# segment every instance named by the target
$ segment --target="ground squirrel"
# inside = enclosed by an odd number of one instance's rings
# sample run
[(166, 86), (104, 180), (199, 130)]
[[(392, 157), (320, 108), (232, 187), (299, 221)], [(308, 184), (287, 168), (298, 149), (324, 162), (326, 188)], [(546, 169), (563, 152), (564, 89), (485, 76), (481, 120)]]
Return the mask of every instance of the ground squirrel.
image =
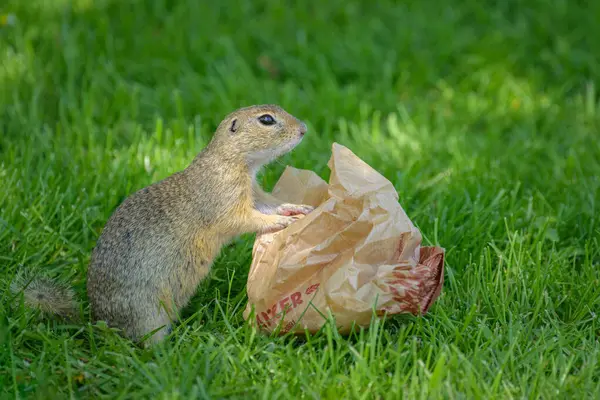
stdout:
[[(125, 200), (108, 220), (93, 250), (87, 276), (87, 290), (93, 319), (105, 321), (109, 326), (119, 328), (126, 337), (137, 340), (154, 331), (147, 343), (156, 343), (167, 335), (181, 308), (187, 304), (224, 244), (236, 236), (246, 233), (259, 233), (283, 229), (302, 215), (310, 212), (312, 207), (305, 205), (286, 204), (262, 190), (254, 178), (261, 167), (291, 150), (300, 143), (307, 130), (305, 124), (276, 105), (261, 105), (238, 109), (227, 116), (219, 125), (210, 143), (198, 154), (187, 168), (136, 192)], [(24, 289), (26, 302), (46, 310), (61, 309), (46, 303), (55, 297), (56, 287), (38, 282), (33, 294)], [(44, 293), (43, 287), (48, 287), (49, 293)]]

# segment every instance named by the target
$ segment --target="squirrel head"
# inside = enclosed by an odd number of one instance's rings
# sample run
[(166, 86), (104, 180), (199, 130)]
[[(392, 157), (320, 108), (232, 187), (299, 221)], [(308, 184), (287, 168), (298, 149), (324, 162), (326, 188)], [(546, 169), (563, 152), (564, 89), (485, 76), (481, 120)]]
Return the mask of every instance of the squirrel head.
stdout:
[(256, 105), (248, 107), (241, 108), (227, 115), (219, 125), (211, 142), (211, 146), (231, 152), (243, 157), (251, 168), (257, 168), (270, 162), (291, 150), (300, 143), (307, 130), (306, 124), (276, 105)]

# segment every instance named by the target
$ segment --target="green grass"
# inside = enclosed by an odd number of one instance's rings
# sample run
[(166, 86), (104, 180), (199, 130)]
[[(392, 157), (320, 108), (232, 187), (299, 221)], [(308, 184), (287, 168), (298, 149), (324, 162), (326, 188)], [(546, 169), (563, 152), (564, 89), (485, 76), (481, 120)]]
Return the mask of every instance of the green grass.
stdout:
[[(546, 398), (600, 398), (600, 231), (598, 203), (600, 192), (600, 1), (378, 1), (376, 5), (354, 1), (300, 2), (287, 8), (282, 2), (182, 1), (4, 0), (0, 12), (15, 14), (18, 23), (0, 28), (0, 277), (0, 398), (372, 398)], [(350, 148), (394, 183), (403, 206), (429, 242), (447, 248), (446, 282), (443, 293), (426, 317), (398, 316), (350, 337), (342, 337), (327, 327), (315, 336), (272, 338), (254, 332), (242, 318), (253, 237), (243, 237), (226, 248), (168, 342), (153, 350), (143, 351), (101, 325), (40, 319), (6, 291), (18, 270), (34, 270), (64, 280), (75, 288), (86, 313), (85, 274), (91, 250), (110, 213), (127, 195), (186, 166), (207, 142), (220, 119), (235, 108), (256, 103), (277, 103), (308, 123), (309, 135), (295, 151), (270, 167), (260, 179), (270, 189), (286, 164), (314, 170), (325, 178), (333, 140)]]

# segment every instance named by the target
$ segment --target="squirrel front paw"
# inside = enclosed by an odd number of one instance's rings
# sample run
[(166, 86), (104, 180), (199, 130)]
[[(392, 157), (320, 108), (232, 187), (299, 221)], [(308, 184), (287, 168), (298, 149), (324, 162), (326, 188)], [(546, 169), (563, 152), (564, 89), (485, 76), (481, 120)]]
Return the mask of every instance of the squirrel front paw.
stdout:
[(274, 224), (270, 225), (262, 232), (267, 233), (273, 233), (281, 230), (287, 227), (294, 222), (300, 219), (301, 217), (302, 216), (298, 216), (294, 215), (295, 216), (278, 216)]
[(276, 214), (281, 215), (288, 216), (292, 216), (301, 214), (305, 215), (309, 213), (314, 210), (314, 207), (308, 205), (286, 204), (283, 204), (276, 209)]

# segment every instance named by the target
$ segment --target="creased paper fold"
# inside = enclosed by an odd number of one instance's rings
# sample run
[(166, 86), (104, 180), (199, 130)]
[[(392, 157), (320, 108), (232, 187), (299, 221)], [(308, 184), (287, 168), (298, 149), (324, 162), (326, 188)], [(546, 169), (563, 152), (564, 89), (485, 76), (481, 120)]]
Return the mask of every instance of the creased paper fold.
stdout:
[(444, 249), (440, 247), (421, 247), (422, 236), (398, 202), (398, 194), (390, 182), (345, 147), (334, 142), (329, 166), (331, 173), (329, 185), (313, 172), (287, 167), (273, 190), (274, 195), (289, 203), (312, 205), (316, 207), (314, 211), (282, 231), (257, 236), (253, 249), (253, 258), (247, 282), (248, 304), (243, 316), (248, 319), (254, 306), (254, 320), (263, 331), (296, 332), (315, 332), (321, 328), (329, 315), (333, 315), (339, 332), (346, 333), (354, 326), (369, 326), (374, 309), (378, 315), (405, 313), (424, 314), (439, 295), (443, 285)]

